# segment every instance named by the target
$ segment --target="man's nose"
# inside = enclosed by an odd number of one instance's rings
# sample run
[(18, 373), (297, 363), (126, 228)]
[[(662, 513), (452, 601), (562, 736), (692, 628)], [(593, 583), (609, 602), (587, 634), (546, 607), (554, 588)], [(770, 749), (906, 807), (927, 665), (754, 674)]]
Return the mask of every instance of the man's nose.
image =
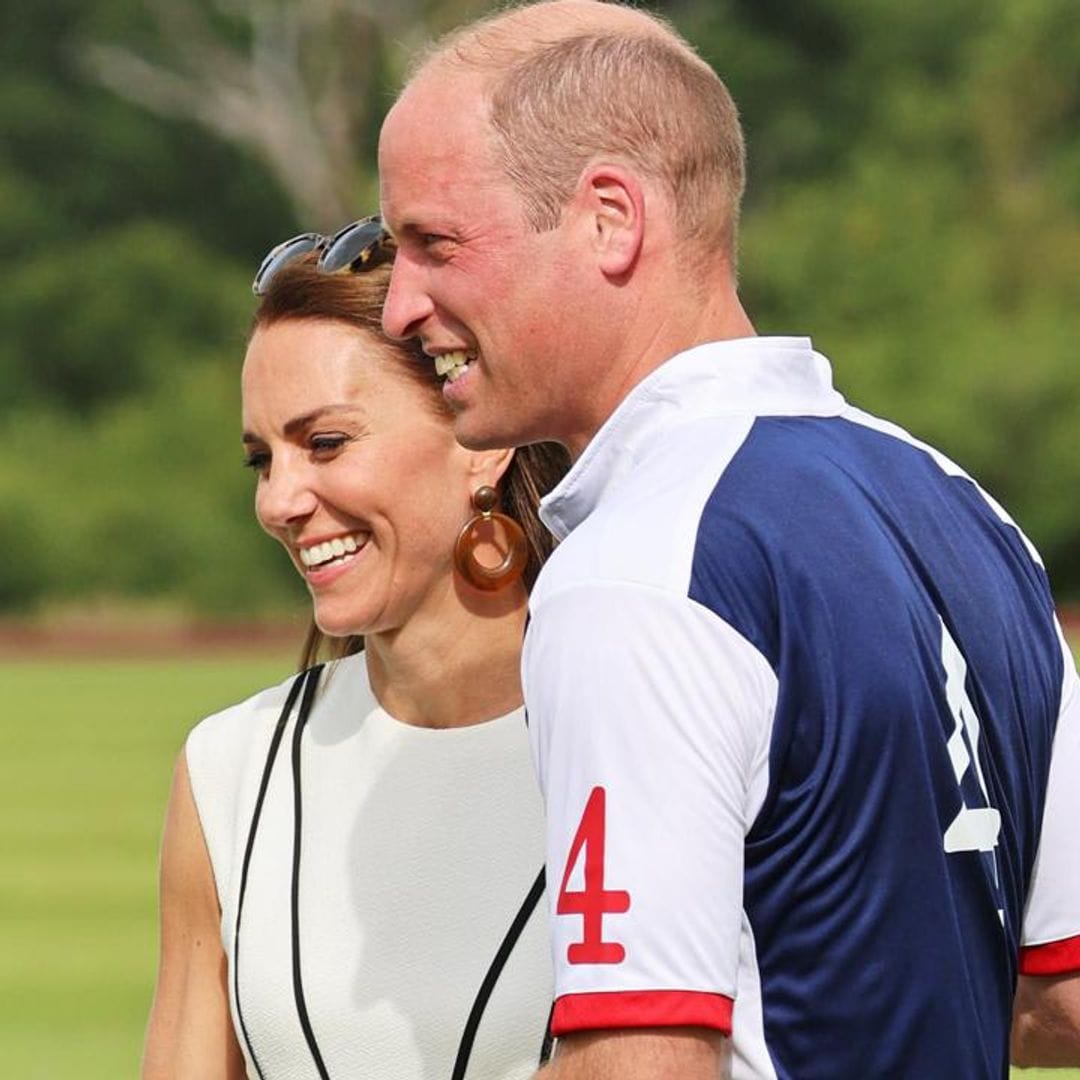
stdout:
[(418, 336), (424, 323), (434, 310), (434, 305), (423, 284), (423, 274), (412, 263), (407, 256), (399, 253), (393, 264), (389, 286), (382, 313), (383, 330), (389, 338), (402, 340)]

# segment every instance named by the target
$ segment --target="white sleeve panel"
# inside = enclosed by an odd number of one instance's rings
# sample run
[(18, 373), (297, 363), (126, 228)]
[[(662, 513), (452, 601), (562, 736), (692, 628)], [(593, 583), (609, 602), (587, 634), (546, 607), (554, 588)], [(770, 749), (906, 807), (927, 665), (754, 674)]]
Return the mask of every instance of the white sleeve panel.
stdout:
[[(546, 802), (548, 875), (557, 996), (645, 990), (693, 991), (734, 997), (739, 960), (744, 838), (761, 804), (767, 782), (768, 747), (777, 689), (774, 673), (760, 653), (717, 616), (687, 598), (653, 588), (614, 582), (570, 586), (547, 596), (533, 614), (527, 635), (523, 671), (534, 758)], [(567, 891), (589, 893), (600, 904), (600, 889), (630, 894), (626, 911), (606, 911), (590, 933), (583, 915), (557, 913), (570, 853), (592, 793), (604, 788), (606, 821), (600, 834), (594, 813), (566, 884)], [(590, 940), (621, 945), (626, 955), (618, 962), (571, 961), (570, 946)], [(596, 872), (597, 838), (603, 844), (602, 887)]]
[(1063, 639), (1065, 673), (1061, 711), (1055, 735), (1039, 847), (1025, 913), (1022, 944), (1027, 947), (1080, 936), (1080, 835), (1076, 829), (1080, 818), (1080, 683), (1071, 653)]

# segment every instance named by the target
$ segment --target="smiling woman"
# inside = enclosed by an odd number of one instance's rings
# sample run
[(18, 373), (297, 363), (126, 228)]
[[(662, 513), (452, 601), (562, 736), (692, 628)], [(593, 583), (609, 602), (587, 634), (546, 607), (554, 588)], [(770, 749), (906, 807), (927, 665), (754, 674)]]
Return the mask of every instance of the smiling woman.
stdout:
[(551, 543), (537, 516), (537, 504), (566, 468), (565, 453), (552, 445), (475, 451), (458, 446), (435, 366), (414, 344), (388, 341), (379, 328), (392, 251), (325, 273), (318, 239), (260, 283), (261, 298), (243, 369), (243, 444), (255, 478), (255, 511), (260, 525), (284, 547), (311, 594), (314, 617), (300, 676), (203, 721), (192, 732), (177, 767), (162, 852), (162, 956), (142, 1075), (440, 1078), (506, 1080), (530, 1076), (545, 1051), (552, 979), (542, 917), (534, 913), (543, 888), (541, 807), (529, 760), (518, 670), (527, 594)]

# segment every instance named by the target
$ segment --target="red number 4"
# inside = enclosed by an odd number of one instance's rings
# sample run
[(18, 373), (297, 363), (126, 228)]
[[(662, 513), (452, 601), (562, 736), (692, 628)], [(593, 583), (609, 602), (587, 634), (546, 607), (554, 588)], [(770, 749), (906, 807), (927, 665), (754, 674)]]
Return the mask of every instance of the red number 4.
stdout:
[[(616, 964), (623, 961), (626, 952), (622, 944), (603, 940), (602, 917), (608, 913), (625, 913), (631, 905), (628, 891), (604, 889), (605, 830), (606, 826), (605, 789), (598, 785), (592, 790), (571, 846), (557, 902), (557, 915), (574, 914), (583, 916), (583, 936), (580, 942), (570, 944), (566, 953), (570, 964)], [(569, 877), (585, 848), (584, 890), (568, 890)]]

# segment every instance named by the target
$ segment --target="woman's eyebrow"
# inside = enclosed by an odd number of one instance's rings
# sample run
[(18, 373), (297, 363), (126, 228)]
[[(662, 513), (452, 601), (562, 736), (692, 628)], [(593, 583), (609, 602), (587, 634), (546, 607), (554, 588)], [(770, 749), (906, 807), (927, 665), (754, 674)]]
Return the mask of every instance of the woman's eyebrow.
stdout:
[[(358, 411), (359, 406), (354, 403), (342, 403), (323, 406), (287, 421), (283, 428), (284, 435), (291, 438), (325, 416)], [(254, 433), (245, 431), (240, 438), (244, 445), (259, 443), (265, 441)]]
[(354, 403), (342, 403), (325, 405), (288, 421), (283, 428), (283, 432), (286, 436), (290, 437), (303, 430), (318, 420), (328, 415), (335, 415), (343, 413), (351, 413), (357, 411), (358, 406)]

